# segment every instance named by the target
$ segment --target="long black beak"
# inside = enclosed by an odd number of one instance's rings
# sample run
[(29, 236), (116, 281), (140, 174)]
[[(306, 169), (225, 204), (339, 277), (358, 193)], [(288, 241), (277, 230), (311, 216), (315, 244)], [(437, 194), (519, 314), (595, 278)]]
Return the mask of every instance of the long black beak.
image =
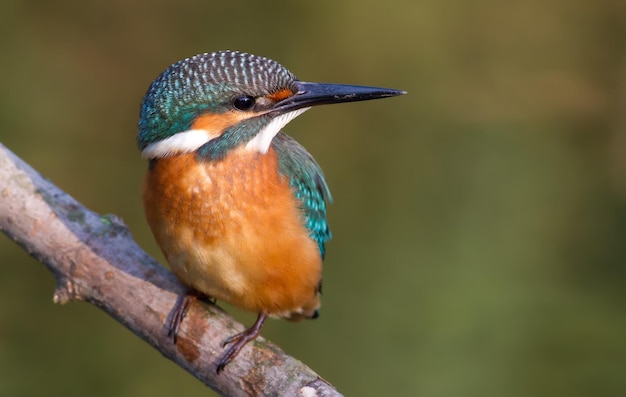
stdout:
[(318, 105), (362, 101), (396, 96), (406, 94), (405, 91), (384, 88), (361, 86), (338, 84), (302, 82), (297, 81), (298, 92), (291, 96), (275, 104), (271, 111), (283, 113), (299, 109)]

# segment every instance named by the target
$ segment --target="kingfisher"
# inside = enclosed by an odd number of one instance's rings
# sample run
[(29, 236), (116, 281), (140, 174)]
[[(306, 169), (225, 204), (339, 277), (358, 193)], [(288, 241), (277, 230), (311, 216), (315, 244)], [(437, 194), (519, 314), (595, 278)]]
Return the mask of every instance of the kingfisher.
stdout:
[(156, 241), (175, 275), (189, 291), (175, 306), (167, 326), (174, 341), (189, 304), (198, 296), (224, 301), (258, 315), (254, 325), (222, 342), (228, 348), (217, 363), (217, 373), (221, 372), (246, 344), (258, 336), (267, 317), (295, 320), (318, 318), (325, 244), (332, 236), (325, 216), (331, 195), (320, 166), (302, 146), (280, 129), (312, 106), (390, 97), (406, 93), (400, 90), (350, 85), (302, 82), (278, 62), (266, 58), (238, 51), (220, 51), (196, 55), (173, 64), (154, 80), (144, 97), (140, 113), (137, 142), (142, 157), (149, 161), (142, 194), (145, 215)]

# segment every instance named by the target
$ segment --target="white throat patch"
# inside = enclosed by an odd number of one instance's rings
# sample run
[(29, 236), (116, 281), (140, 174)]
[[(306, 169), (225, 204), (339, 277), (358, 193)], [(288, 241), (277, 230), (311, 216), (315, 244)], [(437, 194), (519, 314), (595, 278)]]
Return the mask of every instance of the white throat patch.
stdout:
[(161, 158), (171, 156), (176, 154), (180, 154), (192, 152), (196, 150), (206, 143), (220, 135), (211, 134), (211, 132), (203, 129), (193, 129), (178, 133), (163, 140), (149, 144), (141, 153), (142, 157), (148, 159)]
[[(177, 133), (163, 140), (151, 143), (142, 150), (141, 154), (143, 158), (148, 159), (162, 158), (180, 154), (189, 153), (195, 151), (208, 142), (220, 136), (220, 134), (203, 129), (193, 129)], [(272, 140), (283, 127), (295, 118), (310, 108), (302, 108), (276, 117), (272, 120), (253, 137), (246, 145), (246, 150), (256, 151), (263, 154), (267, 153)]]
[(285, 125), (301, 114), (310, 109), (310, 107), (295, 110), (276, 117), (260, 130), (258, 134), (249, 141), (246, 145), (246, 149), (259, 152), (263, 154), (267, 153), (272, 140)]

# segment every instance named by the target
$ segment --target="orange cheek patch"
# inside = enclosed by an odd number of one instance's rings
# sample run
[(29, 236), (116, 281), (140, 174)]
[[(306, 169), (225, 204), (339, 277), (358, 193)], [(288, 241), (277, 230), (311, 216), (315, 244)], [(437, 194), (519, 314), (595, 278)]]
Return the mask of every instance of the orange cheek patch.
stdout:
[(268, 98), (275, 102), (281, 101), (294, 95), (294, 92), (288, 89), (282, 89), (267, 96), (267, 99)]
[(248, 114), (237, 112), (224, 112), (226, 113), (214, 114), (209, 113), (201, 115), (195, 119), (191, 126), (191, 129), (202, 129), (209, 132), (210, 136), (220, 136), (226, 129), (250, 117), (250, 115)]

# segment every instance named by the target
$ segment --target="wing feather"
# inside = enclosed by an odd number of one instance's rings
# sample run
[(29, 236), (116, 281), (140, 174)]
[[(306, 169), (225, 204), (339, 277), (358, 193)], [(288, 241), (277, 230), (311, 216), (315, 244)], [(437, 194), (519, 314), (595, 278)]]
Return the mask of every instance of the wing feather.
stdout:
[(301, 201), (301, 208), (305, 221), (305, 225), (309, 229), (311, 238), (317, 242), (321, 256), (325, 257), (325, 243), (330, 240), (332, 236), (326, 217), (327, 204), (333, 201), (321, 168), (310, 154), (294, 139), (280, 131), (273, 140), (272, 145), (278, 156), (280, 167), (280, 172), (288, 178), (296, 196)]

